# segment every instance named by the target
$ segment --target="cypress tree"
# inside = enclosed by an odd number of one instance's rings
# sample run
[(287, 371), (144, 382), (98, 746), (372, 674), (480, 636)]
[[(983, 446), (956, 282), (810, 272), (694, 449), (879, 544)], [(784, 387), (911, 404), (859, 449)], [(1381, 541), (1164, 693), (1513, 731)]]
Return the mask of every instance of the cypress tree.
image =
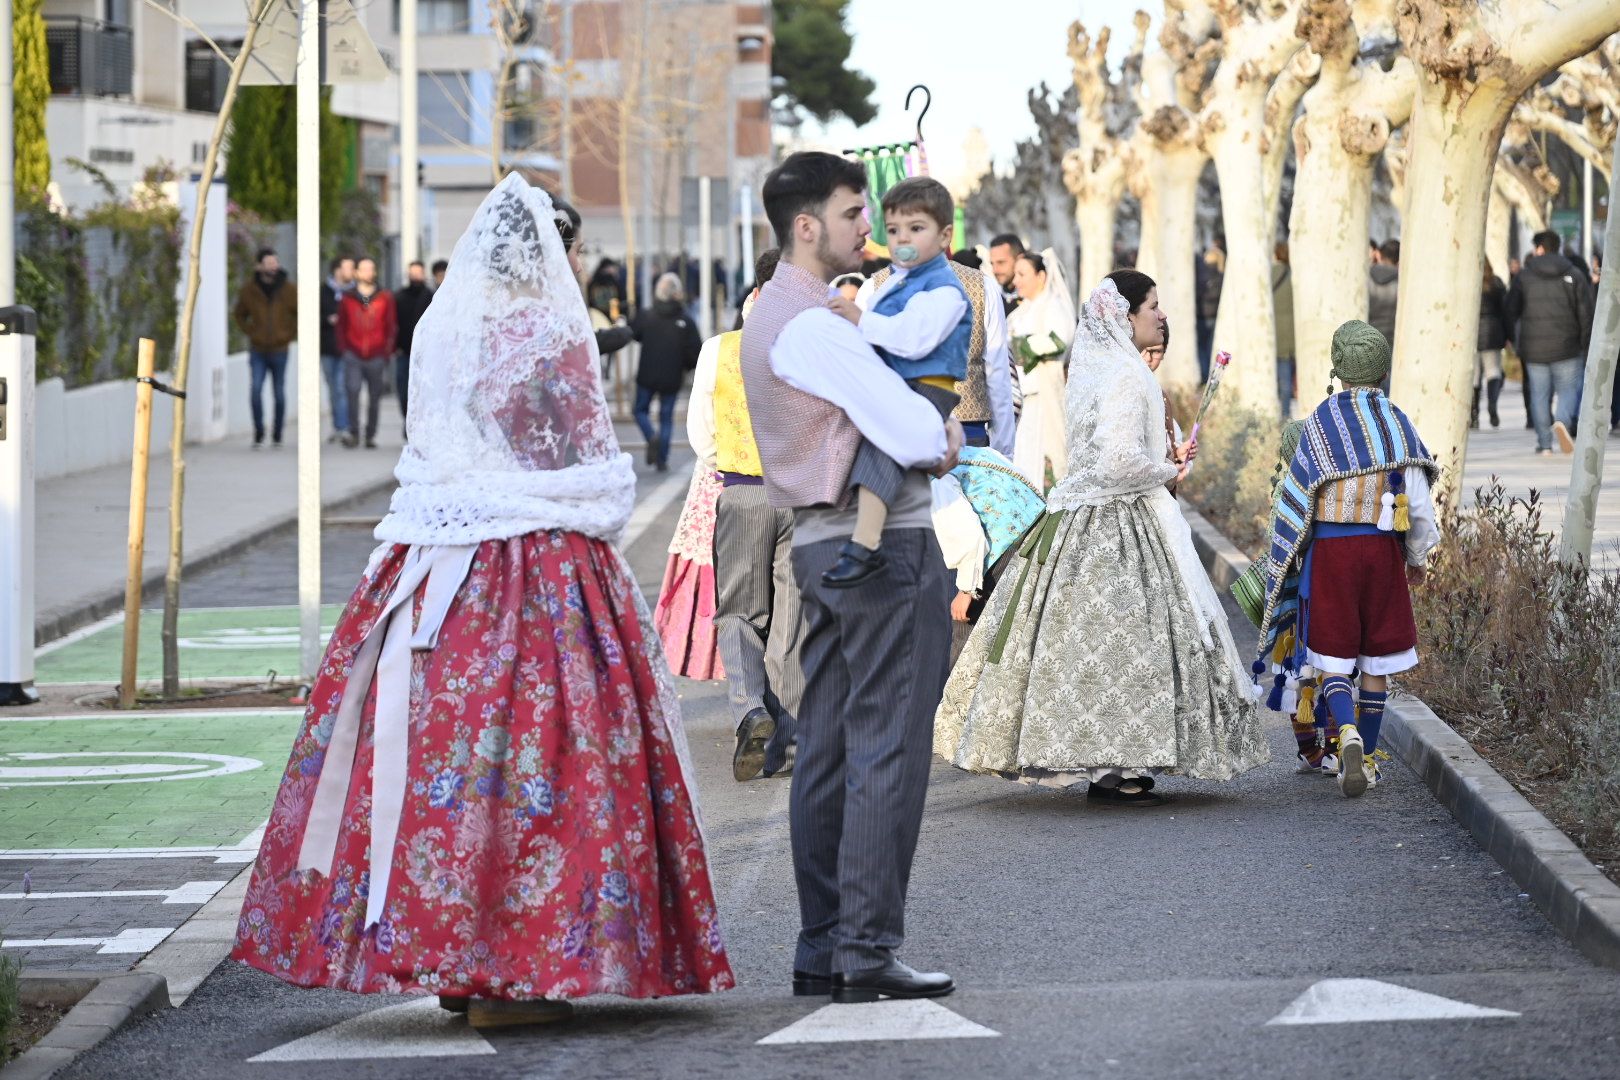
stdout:
[(12, 0), (14, 67), (13, 74), (15, 154), (14, 179), (19, 197), (42, 200), (51, 178), (51, 163), (46, 130), (46, 106), (51, 93), (45, 25), (42, 14), (42, 0)]

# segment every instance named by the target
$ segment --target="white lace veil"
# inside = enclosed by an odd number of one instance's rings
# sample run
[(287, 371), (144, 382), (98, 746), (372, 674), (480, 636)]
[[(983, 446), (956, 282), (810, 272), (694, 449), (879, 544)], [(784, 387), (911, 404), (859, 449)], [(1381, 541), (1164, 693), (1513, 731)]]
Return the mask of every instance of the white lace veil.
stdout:
[(395, 471), (400, 485), (375, 535), (379, 540), (420, 545), (465, 545), (558, 528), (613, 541), (623, 532), (633, 508), (635, 479), (629, 456), (620, 451), (600, 385), (598, 356), (585, 302), (571, 272), (549, 197), (514, 174), (502, 181), (483, 202), (452, 254), (448, 273), (415, 331), (410, 364), (409, 441)]
[(1047, 275), (1046, 285), (1041, 294), (1032, 300), (1021, 304), (1008, 316), (1009, 333), (1013, 336), (1037, 336), (1051, 332), (1059, 341), (1069, 344), (1075, 331), (1076, 317), (1072, 296), (1059, 259), (1054, 251), (1049, 248), (1042, 253)]
[(1093, 292), (1082, 309), (1071, 351), (1066, 397), (1068, 473), (1051, 492), (1048, 504), (1054, 509), (1070, 509), (1160, 487), (1174, 479), (1177, 469), (1165, 459), (1165, 415), (1163, 394), (1136, 347), (1128, 317), (1129, 305), (1111, 279), (1105, 279)]

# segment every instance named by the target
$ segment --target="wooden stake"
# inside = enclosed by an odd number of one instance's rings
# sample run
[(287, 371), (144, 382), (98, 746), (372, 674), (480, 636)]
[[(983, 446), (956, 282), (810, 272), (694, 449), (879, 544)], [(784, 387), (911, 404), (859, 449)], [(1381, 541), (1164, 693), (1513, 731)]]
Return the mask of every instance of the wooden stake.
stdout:
[[(130, 497), (122, 668), (119, 695), (120, 708), (131, 709), (135, 706), (137, 689), (137, 667), (142, 589), (153, 390), (151, 382), (137, 382)], [(155, 340), (143, 338), (138, 343), (137, 378), (149, 379), (153, 376), (155, 361)]]

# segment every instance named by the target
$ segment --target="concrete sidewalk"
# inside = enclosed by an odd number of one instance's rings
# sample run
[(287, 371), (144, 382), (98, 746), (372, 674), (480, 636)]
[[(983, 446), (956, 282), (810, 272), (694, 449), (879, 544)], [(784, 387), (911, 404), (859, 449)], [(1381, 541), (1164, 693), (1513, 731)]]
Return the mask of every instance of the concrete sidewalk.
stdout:
[[(36, 640), (42, 644), (122, 607), (126, 569), (130, 466), (118, 465), (39, 482), (36, 494)], [(246, 439), (186, 447), (185, 552), (186, 570), (195, 571), (296, 520), (297, 490), (296, 426), (287, 429), (283, 448), (254, 450)], [(378, 449), (348, 449), (337, 444), (322, 443), (322, 502), (328, 509), (389, 487), (402, 444), (401, 429), (393, 401), (386, 401)], [(150, 471), (144, 561), (146, 589), (160, 588), (167, 561), (170, 470), (168, 447), (154, 447)]]
[[(1464, 499), (1472, 505), (1476, 491), (1498, 479), (1509, 496), (1526, 497), (1531, 490), (1539, 492), (1543, 513), (1542, 528), (1556, 535), (1561, 533), (1574, 458), (1561, 453), (1548, 457), (1536, 456), (1535, 432), (1526, 428), (1526, 416), (1519, 384), (1510, 382), (1504, 387), (1499, 404), (1501, 427), (1492, 430), (1482, 408), (1481, 429), (1470, 433), (1463, 483)], [(1620, 440), (1613, 440), (1606, 450), (1604, 490), (1600, 491), (1593, 549), (1593, 565), (1605, 570), (1620, 569), (1620, 499), (1610, 486), (1620, 482)]]

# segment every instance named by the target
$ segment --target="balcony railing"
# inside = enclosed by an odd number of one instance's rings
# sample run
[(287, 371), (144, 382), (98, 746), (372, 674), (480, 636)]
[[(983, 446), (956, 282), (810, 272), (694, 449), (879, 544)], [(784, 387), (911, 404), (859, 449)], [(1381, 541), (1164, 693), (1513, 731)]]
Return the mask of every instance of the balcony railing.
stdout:
[[(185, 100), (187, 110), (217, 114), (222, 106), (230, 71), (229, 65), (205, 41), (195, 40), (187, 43), (185, 58), (186, 69)], [(240, 48), (240, 42), (225, 42), (220, 45), (229, 55), (234, 55)]]
[(131, 28), (94, 20), (75, 17), (54, 17), (45, 20), (50, 82), (53, 94), (83, 96), (127, 96), (132, 93), (133, 75), (133, 46)]

